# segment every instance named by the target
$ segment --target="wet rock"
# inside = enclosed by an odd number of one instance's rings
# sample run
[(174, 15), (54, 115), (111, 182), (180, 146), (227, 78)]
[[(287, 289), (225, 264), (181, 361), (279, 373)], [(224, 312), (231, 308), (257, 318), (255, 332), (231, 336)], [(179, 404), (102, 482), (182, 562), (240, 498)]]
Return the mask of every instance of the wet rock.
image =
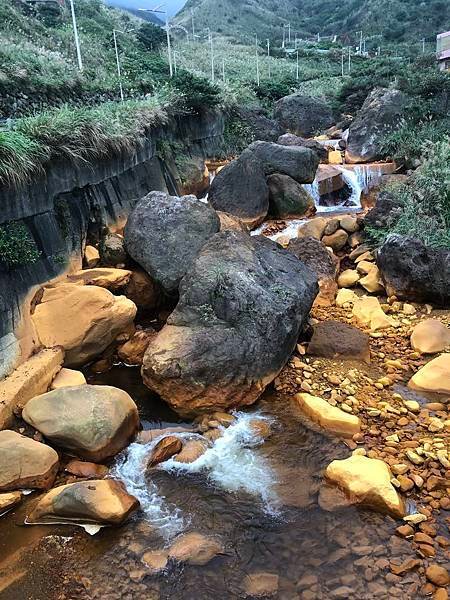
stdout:
[(432, 354), (441, 352), (447, 348), (450, 344), (450, 331), (442, 322), (435, 319), (428, 319), (418, 324), (414, 329), (411, 336), (411, 347), (422, 354)]
[(244, 592), (245, 596), (254, 598), (265, 597), (272, 597), (278, 593), (279, 583), (279, 577), (277, 574), (262, 572), (258, 572), (256, 573), (248, 574), (245, 579), (244, 586)]
[(267, 420), (254, 418), (249, 423), (250, 430), (251, 429), (255, 436), (261, 439), (266, 439), (270, 436), (272, 432), (270, 424)]
[(14, 416), (14, 412), (16, 408), (22, 407), (33, 397), (46, 392), (49, 388), (56, 374), (60, 371), (64, 358), (64, 353), (63, 348), (59, 348), (46, 349), (39, 352), (23, 363), (7, 377), (0, 382), (0, 430), (5, 429), (13, 424)]
[(70, 369), (62, 368), (56, 376), (52, 383), (50, 387), (51, 390), (54, 390), (67, 387), (72, 387), (86, 384), (86, 378), (82, 372)]
[(116, 388), (105, 386), (82, 385), (53, 391), (35, 398), (28, 403), (23, 412), (23, 419), (35, 428), (49, 440), (59, 446), (93, 462), (100, 462), (115, 455), (128, 445), (131, 438), (136, 434), (139, 424), (139, 417), (136, 405), (127, 393)]
[(10, 492), (8, 493), (0, 493), (0, 516), (11, 509), (21, 503), (22, 497), (22, 492)]
[(391, 483), (391, 474), (386, 464), (380, 460), (357, 455), (353, 455), (349, 458), (344, 460), (335, 460), (326, 468), (325, 475), (326, 479), (341, 488), (354, 504), (359, 504), (377, 511), (390, 514), (396, 517), (403, 517), (405, 513), (405, 507), (403, 501)]
[(349, 414), (336, 407), (332, 406), (324, 399), (305, 393), (299, 393), (294, 397), (298, 407), (303, 414), (331, 434), (348, 438), (360, 432), (361, 427), (359, 418), (354, 415)]
[(381, 307), (379, 300), (374, 297), (367, 297), (365, 296), (358, 299), (354, 302), (353, 310), (352, 311), (359, 324), (369, 327), (372, 331), (376, 331), (388, 328), (394, 326), (395, 323), (393, 319), (385, 314)]
[(190, 464), (194, 462), (204, 454), (208, 448), (208, 444), (206, 440), (194, 439), (186, 442), (183, 446), (182, 450), (175, 456), (174, 460), (179, 463)]
[(336, 279), (338, 267), (338, 261), (334, 255), (318, 240), (312, 237), (302, 237), (290, 240), (287, 250), (293, 254), (304, 264), (316, 274), (319, 284), (319, 295), (316, 299), (316, 304), (323, 305), (328, 305), (333, 301), (337, 291)]
[(323, 217), (316, 217), (299, 226), (298, 233), (298, 237), (303, 238), (313, 238), (317, 240), (321, 240), (324, 234), (327, 224), (327, 220)]
[(141, 310), (148, 311), (156, 310), (160, 306), (163, 299), (163, 293), (160, 287), (144, 270), (137, 268), (132, 271), (130, 280), (123, 293), (128, 298)]
[(167, 566), (168, 560), (168, 551), (149, 551), (144, 554), (142, 558), (142, 562), (147, 566), (152, 574), (156, 574), (161, 572), (165, 570)]
[(212, 537), (208, 537), (196, 532), (192, 532), (181, 536), (177, 538), (169, 550), (169, 558), (181, 562), (196, 566), (201, 566), (205, 565), (218, 555), (223, 554), (224, 549), (221, 543)]
[(182, 441), (178, 438), (174, 436), (169, 436), (164, 438), (159, 442), (158, 442), (153, 451), (148, 463), (149, 467), (153, 467), (172, 458), (175, 455), (181, 452), (183, 446)]
[(84, 462), (76, 460), (71, 460), (65, 467), (64, 471), (74, 476), (92, 479), (99, 479), (104, 478), (108, 474), (109, 470), (106, 466), (88, 462)]
[(317, 141), (313, 139), (306, 139), (296, 135), (290, 133), (286, 133), (279, 137), (276, 141), (277, 144), (287, 146), (299, 146), (308, 148), (314, 151), (318, 156), (320, 160), (326, 162), (328, 159), (328, 152), (326, 148), (321, 144)]
[(346, 215), (340, 219), (340, 227), (350, 234), (357, 232), (359, 229), (358, 219), (355, 217), (350, 215)]
[(286, 175), (276, 173), (269, 176), (267, 180), (270, 194), (269, 203), (269, 213), (274, 216), (279, 218), (283, 218), (291, 216), (311, 216), (315, 211), (315, 206), (314, 201), (310, 194), (305, 190), (303, 186), (290, 177)]
[(315, 275), (291, 254), (266, 238), (235, 232), (220, 232), (205, 245), (187, 276), (183, 279), (180, 291), (180, 301), (163, 329), (151, 343), (145, 355), (142, 373), (145, 384), (157, 392), (180, 414), (187, 416), (251, 404), (259, 397), (267, 385), (276, 377), (295, 347), (299, 331), (309, 311), (318, 289)]
[(319, 163), (318, 154), (308, 148), (300, 147), (289, 147), (267, 142), (263, 142), (257, 141), (250, 145), (248, 150), (253, 153), (262, 166), (266, 176), (276, 173), (287, 175), (299, 183), (313, 183)]
[(435, 585), (440, 587), (444, 587), (450, 584), (450, 576), (447, 570), (443, 567), (436, 564), (432, 564), (427, 567), (425, 574), (427, 579)]
[(412, 389), (429, 392), (433, 392), (445, 394), (450, 394), (450, 353), (443, 354), (432, 360), (419, 370), (411, 379), (407, 385)]
[(128, 516), (138, 508), (139, 504), (137, 499), (128, 494), (123, 483), (112, 480), (92, 480), (94, 481), (79, 482), (58, 487), (44, 495), (27, 518), (27, 524), (75, 523), (103, 525), (120, 525), (126, 520)]
[(220, 222), (218, 216), (210, 206), (203, 203), (193, 196), (173, 197), (163, 192), (152, 192), (137, 203), (129, 217), (125, 229), (125, 244), (129, 254), (150, 276), (154, 281), (158, 282), (167, 293), (172, 294), (177, 291), (182, 278), (189, 270), (198, 253), (209, 238), (220, 230)]
[(435, 592), (433, 596), (433, 600), (448, 600), (448, 593), (446, 589), (444, 588), (438, 588)]
[(115, 292), (125, 287), (131, 279), (131, 271), (123, 269), (113, 268), (92, 268), (78, 271), (68, 276), (68, 282), (80, 285), (93, 285), (107, 289), (113, 292)]
[(359, 273), (355, 270), (347, 269), (340, 274), (338, 278), (338, 286), (341, 288), (348, 288), (352, 287), (356, 285), (360, 279)]
[(400, 576), (421, 566), (421, 561), (417, 559), (409, 558), (402, 563), (398, 564), (391, 562), (390, 565), (390, 569), (394, 575)]
[(340, 222), (339, 218), (332, 218), (327, 221), (327, 224), (324, 231), (324, 235), (327, 236), (334, 234), (339, 228), (340, 226)]
[(312, 339), (308, 346), (308, 354), (328, 358), (344, 358), (362, 360), (368, 363), (370, 362), (370, 355), (369, 336), (356, 328), (338, 321), (324, 321), (314, 326)]
[(82, 366), (103, 352), (115, 339), (119, 334), (130, 328), (136, 315), (136, 306), (129, 300), (122, 296), (115, 296), (108, 290), (93, 286), (81, 286), (70, 284), (60, 284), (52, 288), (45, 288), (41, 301), (36, 307), (32, 319), (41, 343), (48, 348), (59, 346), (63, 347), (65, 351), (65, 366), (72, 367)]
[(47, 489), (52, 485), (57, 473), (59, 461), (58, 455), (53, 449), (46, 445), (21, 435), (13, 431), (3, 430), (0, 434), (0, 492), (24, 489)]
[(236, 231), (247, 232), (248, 228), (242, 220), (235, 216), (221, 211), (217, 211), (217, 214), (220, 220), (220, 231), (228, 231), (226, 230)]
[(318, 97), (314, 97), (307, 96), (297, 93), (282, 98), (275, 104), (274, 117), (284, 129), (298, 136), (311, 137), (316, 133), (331, 127), (335, 123), (330, 105), (324, 100)]
[(348, 238), (348, 233), (341, 229), (338, 229), (336, 232), (330, 235), (326, 235), (322, 237), (322, 241), (326, 246), (331, 248), (335, 251), (339, 251), (346, 245)]
[(402, 92), (394, 89), (376, 88), (369, 94), (360, 111), (349, 127), (346, 154), (346, 162), (353, 163), (371, 162), (383, 158), (383, 140), (386, 133), (390, 132), (398, 126), (406, 108), (407, 98)]
[(132, 338), (118, 349), (118, 355), (121, 361), (128, 365), (133, 365), (135, 366), (142, 365), (144, 355), (151, 341), (156, 337), (157, 333), (154, 329), (147, 330), (141, 330), (136, 332)]
[(269, 190), (266, 180), (264, 170), (259, 159), (248, 148), (239, 158), (226, 165), (216, 176), (212, 182), (208, 198), (211, 205), (216, 210), (228, 213), (237, 217), (247, 226), (251, 229), (261, 224), (269, 211)]
[(94, 246), (87, 245), (84, 252), (84, 263), (86, 267), (90, 269), (94, 268), (98, 265), (100, 261), (100, 257), (99, 252)]
[(127, 263), (128, 257), (124, 245), (124, 240), (121, 235), (114, 233), (107, 233), (101, 240), (99, 246), (100, 261), (102, 266), (109, 267), (114, 267)]
[(390, 296), (395, 295), (397, 298), (422, 302), (431, 302), (437, 305), (448, 306), (450, 302), (450, 249), (433, 249), (425, 246), (417, 239), (396, 234), (391, 234), (379, 249), (377, 256), (377, 263), (382, 275), (387, 290)]

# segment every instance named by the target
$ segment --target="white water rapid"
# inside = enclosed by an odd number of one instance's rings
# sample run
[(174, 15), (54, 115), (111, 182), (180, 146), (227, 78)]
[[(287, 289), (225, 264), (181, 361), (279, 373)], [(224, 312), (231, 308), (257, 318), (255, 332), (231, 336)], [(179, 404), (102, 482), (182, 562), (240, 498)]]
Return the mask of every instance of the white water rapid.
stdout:
[[(205, 473), (211, 483), (229, 492), (233, 493), (241, 491), (260, 498), (263, 504), (263, 510), (271, 514), (276, 514), (276, 495), (273, 489), (276, 482), (276, 476), (267, 462), (255, 449), (263, 441), (251, 426), (254, 419), (272, 421), (258, 414), (235, 413), (236, 421), (227, 428), (223, 428), (223, 435), (196, 461), (189, 464), (179, 463), (172, 459), (161, 464), (156, 468), (178, 475), (190, 473)], [(138, 498), (145, 517), (159, 532), (167, 540), (182, 532), (189, 524), (189, 515), (184, 515), (179, 509), (160, 494), (157, 485), (146, 476), (146, 466), (153, 449), (163, 436), (147, 444), (132, 444), (122, 454), (112, 471), (111, 476), (122, 481), (130, 494)], [(170, 434), (182, 439), (194, 439), (199, 435), (190, 433)]]

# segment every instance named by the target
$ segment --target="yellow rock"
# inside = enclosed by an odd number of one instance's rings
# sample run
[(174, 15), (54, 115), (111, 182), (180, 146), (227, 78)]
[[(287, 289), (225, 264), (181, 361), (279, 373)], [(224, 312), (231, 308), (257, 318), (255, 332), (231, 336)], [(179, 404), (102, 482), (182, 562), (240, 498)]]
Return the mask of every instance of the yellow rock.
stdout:
[(94, 286), (81, 286), (65, 283), (51, 288), (44, 289), (41, 303), (36, 306), (32, 319), (41, 343), (46, 347), (62, 346), (66, 350), (65, 365), (71, 367), (81, 366), (94, 358), (104, 351), (115, 339), (118, 335), (131, 327), (137, 311), (135, 304), (123, 296), (115, 296), (108, 290)]
[(298, 233), (298, 237), (312, 237), (316, 239), (321, 239), (324, 233), (325, 228), (327, 224), (327, 220), (323, 217), (316, 217), (299, 226)]
[(338, 282), (338, 286), (341, 288), (349, 288), (354, 286), (360, 280), (360, 276), (356, 270), (349, 269), (344, 271), (339, 275)]
[(367, 251), (359, 256), (355, 259), (355, 263), (358, 264), (363, 261), (372, 261), (372, 263), (375, 259), (372, 253), (373, 252)]
[(409, 387), (416, 390), (446, 394), (450, 394), (450, 352), (439, 356), (428, 363), (417, 372), (411, 379), (408, 384)]
[(99, 252), (95, 247), (87, 245), (85, 249), (84, 258), (85, 263), (88, 268), (93, 268), (97, 266), (100, 261), (100, 257)]
[(5, 512), (9, 510), (21, 502), (22, 498), (22, 493), (19, 491), (13, 491), (15, 492), (0, 493), (0, 517)]
[(348, 289), (342, 288), (338, 292), (336, 299), (336, 306), (342, 307), (346, 304), (354, 304), (358, 300), (358, 296), (353, 291)]
[(53, 381), (50, 388), (52, 390), (58, 389), (60, 388), (77, 386), (87, 384), (86, 379), (82, 372), (65, 368), (63, 368), (57, 375)]
[(342, 154), (340, 151), (336, 150), (330, 150), (328, 154), (328, 160), (329, 164), (339, 164), (337, 165), (343, 164), (343, 159)]
[(340, 409), (331, 405), (324, 399), (305, 393), (300, 393), (295, 395), (296, 402), (303, 414), (332, 434), (344, 437), (350, 438), (355, 434), (360, 432), (360, 422), (359, 418)]
[(378, 299), (374, 297), (369, 297), (365, 296), (355, 301), (353, 308), (353, 314), (361, 325), (368, 326), (373, 331), (384, 329), (394, 326), (395, 323), (392, 318), (387, 316), (382, 309)]
[(60, 369), (64, 359), (64, 353), (62, 348), (53, 348), (44, 350), (33, 356), (28, 360), (17, 368), (14, 372), (0, 383), (0, 430), (8, 427), (11, 423), (13, 419), (14, 409), (18, 406), (22, 407), (30, 400), (34, 397), (45, 393), (48, 389), (53, 379)]
[(324, 477), (344, 491), (354, 504), (360, 504), (369, 508), (398, 517), (403, 517), (405, 513), (405, 506), (401, 497), (391, 483), (391, 473), (386, 464), (380, 460), (357, 455), (353, 455), (345, 460), (335, 460), (326, 469)]
[(377, 268), (376, 265), (372, 262), (366, 261), (362, 261), (357, 264), (357, 272), (361, 275), (367, 275), (372, 269)]
[(413, 315), (417, 312), (414, 306), (410, 304), (406, 303), (404, 303), (403, 308), (403, 313), (406, 315)]
[(375, 264), (372, 269), (370, 269), (368, 273), (364, 278), (360, 279), (359, 284), (370, 293), (379, 293), (384, 291), (384, 287), (381, 282), (381, 276), (378, 268)]
[(107, 289), (111, 291), (116, 291), (126, 286), (129, 282), (131, 278), (132, 272), (124, 269), (110, 268), (93, 268), (78, 271), (73, 274), (68, 276), (68, 282), (80, 285), (93, 285)]
[(411, 336), (411, 347), (422, 354), (432, 354), (442, 352), (446, 347), (450, 345), (450, 331), (441, 321), (434, 319), (428, 319), (418, 324), (414, 329)]

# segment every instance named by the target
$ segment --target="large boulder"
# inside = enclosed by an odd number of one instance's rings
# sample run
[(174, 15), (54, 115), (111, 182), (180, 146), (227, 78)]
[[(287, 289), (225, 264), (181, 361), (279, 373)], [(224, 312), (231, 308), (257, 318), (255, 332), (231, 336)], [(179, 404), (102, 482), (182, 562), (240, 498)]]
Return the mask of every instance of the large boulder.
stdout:
[(335, 123), (330, 105), (324, 100), (320, 98), (307, 96), (297, 93), (281, 98), (276, 104), (274, 113), (274, 117), (284, 129), (299, 136), (309, 137), (330, 127)]
[(319, 323), (314, 326), (312, 338), (308, 346), (308, 354), (321, 357), (329, 358), (350, 359), (363, 360), (368, 363), (370, 362), (370, 353), (369, 336), (357, 328), (339, 321), (330, 320)]
[(208, 205), (203, 203), (193, 196), (173, 197), (163, 192), (152, 192), (139, 201), (129, 216), (125, 230), (125, 245), (130, 256), (169, 294), (176, 293), (181, 279), (190, 268), (193, 261), (205, 242), (220, 229), (220, 221), (214, 210)]
[(312, 150), (308, 148), (295, 146), (282, 146), (278, 144), (268, 142), (258, 141), (249, 146), (248, 151), (252, 152), (256, 157), (258, 162), (262, 167), (266, 176), (276, 173), (287, 175), (299, 183), (313, 183), (319, 164), (319, 159), (316, 153)]
[(411, 379), (407, 385), (414, 390), (450, 395), (450, 353), (444, 353), (431, 361), (421, 368)]
[(324, 161), (328, 161), (328, 150), (319, 142), (313, 139), (306, 139), (291, 133), (286, 133), (280, 136), (276, 142), (277, 144), (285, 146), (299, 146), (308, 148), (314, 151), (318, 155), (319, 159)]
[(216, 176), (212, 182), (208, 198), (214, 209), (236, 216), (251, 229), (262, 223), (268, 212), (269, 206), (269, 189), (266, 182), (265, 173), (258, 158), (249, 150), (245, 150), (239, 158), (226, 165)]
[(181, 415), (189, 416), (218, 409), (227, 409), (252, 404), (285, 365), (295, 346), (301, 326), (305, 321), (318, 290), (317, 280), (314, 274), (292, 255), (273, 242), (261, 236), (250, 237), (245, 233), (226, 231), (215, 235), (204, 247), (180, 286), (180, 301), (164, 328), (151, 343), (144, 358), (142, 373), (145, 384), (157, 392)]
[(444, 351), (450, 344), (450, 329), (443, 323), (436, 319), (427, 319), (415, 326), (411, 336), (411, 347), (422, 354), (433, 354)]
[(270, 193), (269, 206), (269, 213), (273, 216), (280, 218), (284, 218), (292, 216), (311, 216), (315, 211), (315, 204), (313, 199), (306, 189), (300, 184), (290, 177), (286, 175), (276, 173), (269, 176), (267, 181)]
[(53, 484), (58, 470), (59, 458), (55, 450), (46, 445), (12, 431), (6, 430), (0, 432), (0, 492), (30, 488), (47, 489)]
[(27, 518), (27, 524), (77, 523), (87, 525), (91, 524), (103, 526), (108, 525), (121, 525), (131, 513), (139, 507), (139, 503), (136, 498), (128, 494), (122, 482), (111, 480), (91, 480), (64, 485), (53, 489), (42, 497)]
[(80, 270), (68, 276), (68, 282), (80, 285), (93, 285), (107, 289), (112, 292), (116, 292), (124, 288), (129, 283), (131, 276), (131, 271), (123, 269), (111, 268), (113, 267), (104, 268), (96, 268)]
[(40, 432), (51, 442), (80, 457), (95, 462), (99, 462), (112, 457), (126, 447), (139, 428), (139, 417), (136, 405), (126, 392), (116, 388), (105, 386), (82, 385), (73, 387), (57, 389), (37, 397), (28, 402), (22, 414), (24, 420)]
[(376, 88), (369, 94), (360, 111), (349, 128), (346, 153), (346, 163), (360, 163), (376, 161), (383, 158), (383, 140), (386, 134), (394, 130), (399, 125), (406, 108), (407, 98), (402, 92), (394, 89)]
[(448, 306), (450, 302), (450, 250), (429, 248), (416, 238), (407, 237), (392, 233), (386, 240), (379, 250), (377, 256), (377, 263), (382, 275), (387, 290), (390, 295), (395, 295), (399, 298), (421, 302), (428, 302), (442, 306)]
[(96, 286), (81, 286), (69, 283), (66, 283), (44, 289), (40, 302), (35, 308), (32, 318), (39, 339), (43, 346), (50, 348), (57, 346), (63, 347), (65, 351), (65, 359), (64, 364), (69, 367), (76, 367), (84, 365), (100, 354), (122, 333), (132, 326), (137, 310), (133, 302), (123, 296), (115, 296), (107, 290)]
[(277, 140), (279, 136), (283, 134), (283, 129), (277, 121), (269, 118), (264, 113), (264, 109), (260, 108), (248, 108), (240, 107), (238, 112), (241, 119), (250, 130), (252, 139), (273, 142)]
[(320, 291), (316, 303), (326, 305), (333, 301), (337, 292), (337, 285), (336, 280), (339, 263), (337, 259), (325, 246), (322, 242), (312, 237), (303, 237), (290, 240), (287, 250), (293, 254), (309, 268), (315, 273), (318, 279)]

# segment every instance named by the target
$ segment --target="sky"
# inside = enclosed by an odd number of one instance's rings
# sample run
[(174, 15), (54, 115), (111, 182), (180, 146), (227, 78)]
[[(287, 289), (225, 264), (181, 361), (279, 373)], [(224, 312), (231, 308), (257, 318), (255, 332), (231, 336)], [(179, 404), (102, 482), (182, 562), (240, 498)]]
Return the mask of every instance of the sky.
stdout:
[[(118, 6), (122, 6), (134, 8), (154, 8), (163, 2), (160, 0), (140, 0), (107, 0), (107, 4)], [(167, 8), (170, 16), (174, 15), (183, 7), (187, 0), (165, 0), (164, 4)]]

